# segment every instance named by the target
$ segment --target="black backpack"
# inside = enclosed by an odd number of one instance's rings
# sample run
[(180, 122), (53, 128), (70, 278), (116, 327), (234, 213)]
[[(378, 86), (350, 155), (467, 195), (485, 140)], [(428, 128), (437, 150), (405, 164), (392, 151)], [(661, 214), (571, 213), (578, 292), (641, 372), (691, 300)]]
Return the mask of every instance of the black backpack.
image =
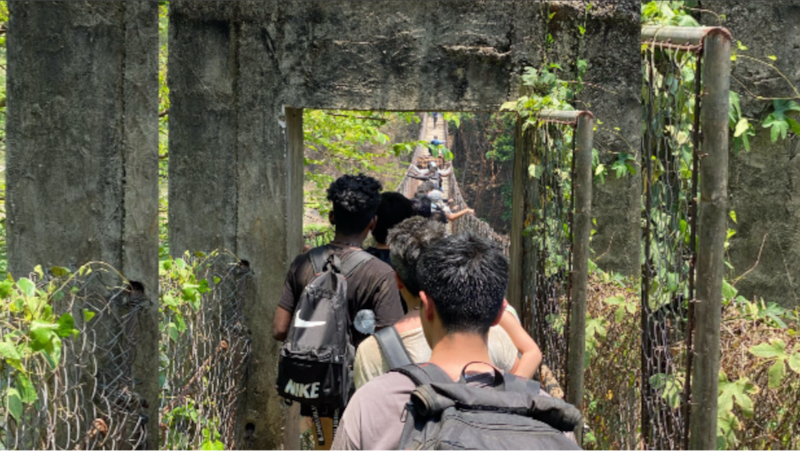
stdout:
[(443, 370), (431, 363), (418, 364), (392, 369), (412, 379), (416, 386), (406, 407), (405, 426), (397, 449), (582, 449), (563, 433), (573, 430), (581, 423), (581, 415), (577, 408), (558, 399), (539, 395), (539, 383), (495, 370), (495, 385), (491, 388), (483, 388), (467, 385), (464, 374), (459, 382), (454, 382)]
[(310, 250), (309, 255), (315, 276), (305, 288), (298, 301), (286, 339), (281, 347), (276, 388), (279, 394), (289, 403), (296, 401), (310, 408), (318, 428), (320, 443), (325, 443), (321, 436), (320, 416), (332, 417), (335, 425), (353, 390), (352, 364), (356, 352), (352, 344), (349, 322), (349, 303), (347, 297), (347, 278), (373, 257), (365, 251), (355, 251), (341, 261), (326, 246)]

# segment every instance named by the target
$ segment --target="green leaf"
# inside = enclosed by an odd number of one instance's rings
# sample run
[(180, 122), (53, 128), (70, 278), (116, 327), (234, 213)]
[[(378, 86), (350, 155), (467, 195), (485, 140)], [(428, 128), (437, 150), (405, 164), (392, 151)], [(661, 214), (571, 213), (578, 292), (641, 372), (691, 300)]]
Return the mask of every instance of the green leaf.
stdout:
[(785, 374), (786, 370), (784, 363), (782, 359), (779, 359), (769, 368), (768, 373), (769, 382), (768, 384), (769, 388), (774, 389), (780, 387), (781, 382)]
[(785, 350), (786, 346), (785, 342), (780, 339), (771, 339), (769, 343), (764, 343), (754, 346), (749, 349), (749, 352), (755, 356), (765, 358), (769, 358), (786, 359), (787, 357)]
[(735, 287), (730, 284), (725, 280), (723, 280), (722, 293), (724, 298), (727, 299), (731, 299), (735, 298), (738, 293), (738, 291)]
[(63, 277), (69, 274), (71, 274), (70, 273), (69, 269), (63, 267), (57, 266), (52, 266), (50, 269), (51, 274), (55, 277)]
[(74, 328), (74, 319), (71, 314), (65, 313), (60, 316), (57, 322), (58, 326), (56, 332), (59, 336), (63, 338), (68, 337), (71, 335), (76, 335), (80, 332)]
[(36, 292), (36, 288), (34, 283), (30, 279), (23, 277), (16, 282), (18, 287), (26, 297), (30, 297), (34, 296)]
[(747, 131), (749, 130), (750, 126), (748, 119), (744, 118), (740, 118), (735, 127), (734, 137), (739, 137)]
[(777, 59), (778, 58), (774, 55), (768, 55), (767, 58), (773, 61), (776, 61)]
[(529, 174), (531, 178), (535, 178), (538, 179), (544, 172), (544, 167), (543, 165), (531, 164), (528, 169)]
[(17, 421), (19, 421), (22, 415), (23, 407), (22, 401), (18, 391), (14, 388), (9, 388), (6, 394), (6, 408), (13, 418)]
[(21, 360), (21, 356), (12, 342), (8, 341), (0, 342), (0, 357), (8, 359), (17, 360)]
[(180, 333), (179, 334), (178, 328), (175, 323), (171, 322), (167, 325), (168, 330), (168, 334), (171, 339), (175, 342), (177, 343), (178, 342)]
[(82, 311), (83, 315), (83, 319), (85, 323), (91, 321), (92, 318), (96, 316), (96, 312), (87, 309), (83, 309)]
[(18, 372), (16, 376), (17, 387), (18, 387), (20, 394), (21, 402), (26, 404), (30, 404), (38, 400), (38, 396), (34, 387), (29, 378), (25, 374)]
[(796, 373), (800, 374), (800, 348), (798, 348), (794, 354), (792, 354), (788, 360), (789, 368)]
[(7, 299), (11, 294), (13, 290), (14, 282), (9, 280), (3, 280), (0, 284), (0, 298), (5, 299)]
[(31, 349), (35, 351), (41, 350), (50, 347), (53, 339), (56, 337), (55, 332), (59, 325), (39, 320), (34, 320), (31, 324), (30, 331), (30, 335), (32, 339)]
[(792, 132), (797, 135), (800, 135), (800, 122), (799, 124), (796, 120), (787, 117), (786, 119), (789, 125)]

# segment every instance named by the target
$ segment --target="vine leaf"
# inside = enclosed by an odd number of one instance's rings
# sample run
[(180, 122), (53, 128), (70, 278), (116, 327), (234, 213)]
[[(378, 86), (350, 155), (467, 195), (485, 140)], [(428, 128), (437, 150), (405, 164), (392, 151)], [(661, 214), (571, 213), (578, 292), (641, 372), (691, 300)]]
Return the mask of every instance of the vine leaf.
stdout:
[[(762, 357), (774, 362), (768, 371), (769, 388), (774, 389), (779, 387), (782, 380), (786, 373), (786, 366), (784, 362), (791, 359), (786, 351), (786, 343), (781, 339), (776, 339), (772, 338), (769, 343), (764, 343), (754, 346), (749, 349), (750, 353), (757, 357)], [(790, 365), (795, 362), (790, 361)], [(791, 360), (794, 360), (794, 355)]]
[(15, 420), (19, 421), (22, 415), (23, 405), (20, 396), (19, 392), (14, 388), (9, 388), (6, 395), (6, 407), (8, 411)]

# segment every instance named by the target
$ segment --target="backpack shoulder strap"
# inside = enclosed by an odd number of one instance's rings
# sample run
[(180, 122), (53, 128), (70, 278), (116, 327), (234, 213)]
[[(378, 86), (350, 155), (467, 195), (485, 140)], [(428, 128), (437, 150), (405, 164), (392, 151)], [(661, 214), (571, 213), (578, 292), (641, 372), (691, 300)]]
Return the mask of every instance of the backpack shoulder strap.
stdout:
[(452, 383), (454, 382), (447, 373), (436, 365), (429, 362), (424, 363), (414, 364), (392, 369), (390, 372), (397, 372), (403, 374), (414, 382), (416, 386), (426, 385), (432, 383)]
[(388, 362), (390, 369), (404, 367), (414, 363), (404, 345), (400, 336), (397, 330), (393, 325), (379, 330), (374, 335), (384, 356)]
[(312, 249), (308, 252), (309, 258), (311, 262), (313, 271), (315, 276), (322, 273), (329, 255), (329, 250), (325, 246), (321, 246)]
[(349, 278), (353, 273), (367, 262), (376, 257), (371, 254), (362, 250), (358, 250), (347, 256), (343, 261), (341, 265), (341, 273), (345, 278)]

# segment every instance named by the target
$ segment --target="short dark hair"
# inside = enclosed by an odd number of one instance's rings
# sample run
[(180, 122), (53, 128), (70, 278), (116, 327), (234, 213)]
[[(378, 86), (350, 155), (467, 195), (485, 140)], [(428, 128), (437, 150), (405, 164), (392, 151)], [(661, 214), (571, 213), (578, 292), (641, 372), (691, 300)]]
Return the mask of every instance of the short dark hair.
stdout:
[(444, 226), (423, 217), (417, 216), (405, 220), (390, 230), (388, 236), (388, 241), (390, 248), (390, 257), (392, 265), (400, 279), (412, 294), (418, 295), (420, 290), (416, 270), (419, 257), (426, 247), (436, 240), (443, 239), (447, 234)]
[(327, 199), (332, 202), (336, 222), (335, 226), (337, 231), (348, 235), (363, 232), (374, 217), (380, 202), (380, 193), (382, 186), (378, 180), (362, 174), (355, 176), (349, 175), (342, 176), (332, 183), (327, 191)]
[(444, 224), (447, 224), (448, 222), (447, 216), (440, 210), (431, 213), (431, 220)]
[(431, 209), (432, 201), (426, 195), (422, 198), (417, 198), (412, 201), (412, 207), (416, 216), (420, 216), (426, 218), (430, 218), (432, 213)]
[(377, 210), (377, 214), (378, 220), (372, 234), (376, 241), (381, 244), (385, 244), (387, 240), (387, 235), (390, 229), (394, 227), (398, 224), (414, 215), (414, 211), (411, 201), (402, 194), (395, 192), (383, 192), (381, 195), (381, 202)]
[(500, 312), (508, 282), (509, 262), (498, 247), (492, 242), (472, 234), (458, 234), (430, 243), (420, 257), (417, 266), (417, 276), (421, 290), (430, 296), (448, 334), (457, 332), (486, 334)]

